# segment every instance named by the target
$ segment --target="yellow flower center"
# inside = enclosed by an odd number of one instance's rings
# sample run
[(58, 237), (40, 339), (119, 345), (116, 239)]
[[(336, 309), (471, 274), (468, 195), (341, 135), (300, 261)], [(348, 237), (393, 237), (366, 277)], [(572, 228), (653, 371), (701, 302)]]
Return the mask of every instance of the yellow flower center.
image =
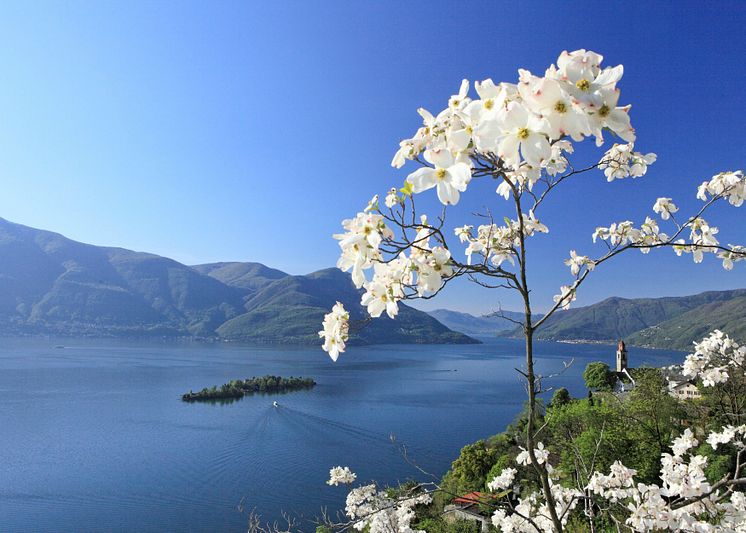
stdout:
[(494, 103), (493, 99), (488, 99), (484, 101), (484, 105), (483, 103), (485, 109), (490, 110), (494, 107)]
[(590, 89), (591, 83), (586, 79), (581, 79), (576, 82), (576, 86), (579, 90), (583, 91), (587, 91)]
[(436, 177), (438, 180), (442, 180), (446, 177), (447, 171), (444, 169), (441, 168), (436, 170)]
[(528, 138), (530, 133), (528, 129), (524, 127), (519, 129), (517, 134), (518, 138), (522, 140)]
[(471, 126), (467, 126), (465, 129), (466, 132), (470, 135), (474, 134), (473, 133), (473, 128)]
[(555, 111), (562, 114), (566, 113), (567, 109), (565, 102), (561, 101), (557, 101), (554, 107)]
[(609, 115), (610, 111), (610, 109), (608, 105), (605, 104), (599, 109), (598, 113), (601, 117), (605, 117)]

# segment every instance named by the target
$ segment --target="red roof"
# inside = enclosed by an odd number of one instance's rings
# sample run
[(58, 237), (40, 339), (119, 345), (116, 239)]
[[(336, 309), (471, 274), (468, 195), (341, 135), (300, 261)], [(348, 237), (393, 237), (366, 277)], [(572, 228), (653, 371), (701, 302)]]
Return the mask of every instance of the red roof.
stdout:
[(479, 503), (485, 499), (485, 496), (488, 497), (491, 495), (485, 495), (480, 492), (473, 492), (454, 499), (453, 502), (459, 504), (472, 504)]

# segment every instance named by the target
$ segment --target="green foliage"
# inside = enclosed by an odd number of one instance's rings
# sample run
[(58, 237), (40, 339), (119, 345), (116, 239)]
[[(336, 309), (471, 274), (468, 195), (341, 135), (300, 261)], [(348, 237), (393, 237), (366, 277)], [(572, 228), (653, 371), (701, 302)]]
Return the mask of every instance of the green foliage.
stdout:
[(567, 404), (573, 400), (569, 392), (565, 387), (561, 387), (554, 392), (550, 405), (553, 407), (559, 407)]
[(462, 520), (447, 521), (442, 518), (427, 518), (418, 523), (414, 527), (415, 530), (423, 530), (429, 533), (479, 533), (481, 530), (481, 526), (478, 522)]
[(583, 375), (586, 387), (591, 390), (600, 391), (611, 391), (613, 374), (611, 372), (608, 365), (602, 362), (592, 362), (587, 365)]
[(246, 395), (252, 395), (256, 393), (265, 394), (272, 394), (311, 389), (317, 384), (310, 378), (300, 378), (292, 377), (288, 378), (277, 376), (267, 375), (262, 377), (254, 377), (244, 380), (233, 380), (219, 387), (214, 386), (210, 389), (204, 388), (196, 393), (191, 391), (182, 396), (182, 400), (186, 402), (224, 400), (239, 399)]
[(481, 440), (473, 444), (468, 445), (462, 448), (460, 455), (453, 463), (451, 469), (453, 480), (458, 488), (458, 493), (467, 493), (473, 491), (483, 490), (484, 485), (484, 480), (499, 457), (497, 448), (488, 446), (485, 441)]

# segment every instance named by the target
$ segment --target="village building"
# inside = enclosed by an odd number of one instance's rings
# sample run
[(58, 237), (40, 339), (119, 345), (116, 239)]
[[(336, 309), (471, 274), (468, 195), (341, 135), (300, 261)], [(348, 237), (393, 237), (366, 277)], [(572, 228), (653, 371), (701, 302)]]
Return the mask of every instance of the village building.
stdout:
[[(659, 369), (662, 375), (666, 381), (669, 394), (672, 396), (682, 400), (691, 400), (701, 398), (701, 393), (697, 385), (696, 381), (685, 376), (683, 374), (681, 365), (673, 365)], [(620, 340), (617, 345), (616, 358), (616, 370), (613, 372), (615, 377), (613, 389), (616, 394), (623, 394), (629, 392), (634, 389), (636, 383), (634, 377), (636, 369), (629, 367), (629, 359), (627, 350), (624, 341)]]
[(475, 523), (476, 528), (478, 523), (480, 533), (489, 533), (491, 521), (490, 517), (483, 514), (480, 508), (480, 503), (494, 496), (489, 494), (485, 494), (480, 492), (473, 492), (453, 499), (452, 503), (446, 506), (443, 512), (443, 519), (447, 522), (452, 523), (458, 520), (470, 521)]

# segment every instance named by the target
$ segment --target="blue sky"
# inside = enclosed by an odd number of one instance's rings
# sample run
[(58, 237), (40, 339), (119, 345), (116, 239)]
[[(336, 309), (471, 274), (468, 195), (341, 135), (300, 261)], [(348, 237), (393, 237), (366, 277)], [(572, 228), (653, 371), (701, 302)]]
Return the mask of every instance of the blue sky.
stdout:
[[(338, 246), (331, 238), (341, 219), (358, 211), (372, 194), (401, 183), (407, 172), (388, 166), (399, 140), (419, 127), (418, 106), (440, 111), (463, 78), (514, 82), (520, 67), (540, 73), (565, 49), (589, 48), (603, 54), (607, 65), (625, 64), (621, 103), (631, 103), (639, 150), (656, 152), (660, 159), (645, 178), (607, 184), (601, 173), (588, 174), (568, 186), (543, 216), (552, 233), (534, 240), (532, 280), (538, 307), (545, 306), (569, 274), (561, 262), (572, 248), (592, 253), (590, 235), (595, 227), (616, 220), (643, 220), (657, 196), (672, 196), (685, 213), (696, 208), (695, 186), (718, 171), (746, 167), (743, 125), (746, 120), (746, 43), (742, 37), (746, 8), (740, 3), (542, 2), (159, 2), (3, 2), (0, 18), (0, 216), (19, 223), (56, 231), (80, 241), (159, 253), (187, 263), (233, 260), (259, 261), (297, 275), (335, 264)], [(645, 256), (635, 253), (596, 273), (579, 296), (579, 305), (614, 295), (634, 297), (689, 294), (703, 290), (746, 287), (745, 268), (725, 273), (713, 259), (700, 266), (665, 251)], [(517, 306), (514, 299), (461, 282), (427, 305), (480, 312)], [(466, 214), (489, 205), (497, 214), (508, 207), (486, 183), (464, 198), (451, 218), (454, 226), (468, 221)], [(722, 208), (712, 217), (725, 242), (746, 242), (746, 210)], [(579, 156), (597, 159), (601, 152), (587, 150)]]

